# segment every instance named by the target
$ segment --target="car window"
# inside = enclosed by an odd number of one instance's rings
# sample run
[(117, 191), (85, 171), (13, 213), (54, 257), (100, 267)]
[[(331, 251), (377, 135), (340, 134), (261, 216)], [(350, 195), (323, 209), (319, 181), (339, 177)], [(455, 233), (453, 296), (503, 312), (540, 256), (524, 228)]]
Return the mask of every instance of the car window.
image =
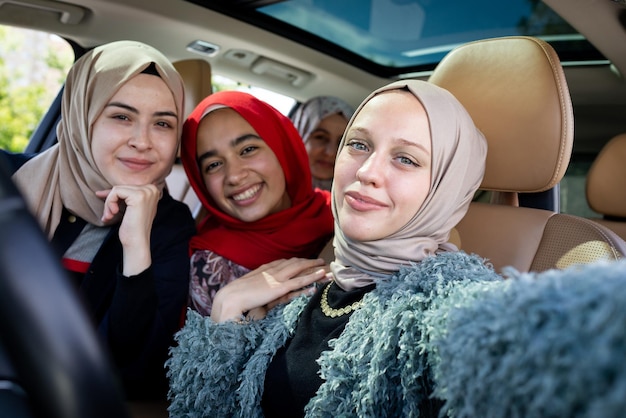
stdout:
[(0, 25), (0, 148), (16, 152), (24, 151), (32, 133), (58, 93), (65, 79), (66, 74), (74, 60), (73, 50), (69, 43), (57, 36), (42, 32)]
[(586, 157), (580, 156), (571, 160), (565, 175), (560, 184), (560, 212), (584, 217), (601, 218), (602, 216), (591, 209), (587, 203), (585, 191), (586, 183), (586, 177), (593, 161), (593, 156)]
[(288, 96), (258, 87), (240, 83), (230, 78), (219, 75), (213, 75), (212, 79), (213, 89), (215, 91), (228, 90), (235, 90), (244, 91), (249, 93), (270, 104), (282, 113), (287, 116), (296, 103), (295, 99)]

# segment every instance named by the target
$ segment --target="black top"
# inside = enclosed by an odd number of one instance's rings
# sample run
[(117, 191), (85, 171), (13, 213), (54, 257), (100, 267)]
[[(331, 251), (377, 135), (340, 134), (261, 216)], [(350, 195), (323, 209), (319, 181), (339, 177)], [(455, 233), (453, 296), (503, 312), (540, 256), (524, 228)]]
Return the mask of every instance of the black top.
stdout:
[[(317, 361), (322, 352), (329, 349), (328, 344), (329, 340), (339, 337), (353, 312), (334, 318), (328, 317), (321, 311), (320, 303), (323, 287), (314, 294), (301, 315), (296, 327), (294, 336), (276, 354), (269, 365), (266, 375), (261, 406), (266, 417), (304, 417), (304, 407), (315, 394), (323, 381), (319, 375), (319, 365)], [(346, 292), (331, 282), (328, 294), (328, 302), (331, 308), (339, 309), (360, 300), (368, 292), (374, 289), (375, 285), (365, 287)]]
[[(190, 238), (195, 234), (195, 224), (188, 207), (184, 204), (175, 200), (165, 190), (158, 204), (150, 239), (152, 266), (136, 276), (126, 277), (121, 272), (123, 250), (118, 235), (119, 225), (112, 227), (93, 259), (86, 274), (81, 278), (72, 273), (80, 297), (91, 316), (95, 327), (116, 365), (128, 399), (166, 398), (167, 386), (164, 364), (168, 356), (169, 347), (173, 345), (173, 334), (179, 329), (180, 319), (186, 306), (189, 278), (189, 264), (188, 247)], [(61, 258), (64, 251), (78, 236), (86, 222), (79, 218), (73, 223), (67, 222), (67, 216), (63, 216), (54, 234), (53, 245)], [(13, 154), (0, 150), (8, 158), (11, 169), (16, 170), (33, 155)]]

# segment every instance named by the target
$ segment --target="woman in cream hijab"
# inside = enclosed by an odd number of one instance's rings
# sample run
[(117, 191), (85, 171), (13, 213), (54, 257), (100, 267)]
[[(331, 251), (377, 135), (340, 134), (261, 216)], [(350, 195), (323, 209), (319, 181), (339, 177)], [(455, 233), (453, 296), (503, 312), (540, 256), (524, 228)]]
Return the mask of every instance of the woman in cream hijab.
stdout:
[[(332, 193), (333, 212), (335, 216), (335, 259), (330, 265), (329, 282), (318, 290), (301, 288), (326, 277), (320, 260), (283, 260), (270, 263), (225, 287), (216, 295), (211, 319), (189, 313), (185, 327), (177, 334), (177, 344), (169, 361), (171, 416), (356, 416), (436, 416), (441, 404), (430, 396), (432, 388), (427, 356), (420, 347), (425, 331), (420, 320), (428, 311), (428, 295), (439, 281), (498, 280), (494, 272), (477, 257), (465, 254), (448, 242), (449, 232), (464, 215), (485, 171), (486, 141), (463, 107), (449, 92), (426, 82), (410, 80), (392, 83), (373, 92), (363, 101), (348, 125), (339, 147)], [(313, 296), (294, 298), (290, 303), (273, 308), (260, 321), (256, 309), (302, 293)]]
[[(95, 48), (76, 61), (68, 74), (62, 99), (61, 118), (57, 130), (58, 144), (29, 159), (14, 173), (13, 178), (50, 241), (62, 256), (62, 261), (72, 278), (117, 366), (129, 398), (163, 395), (163, 362), (186, 300), (189, 272), (187, 247), (194, 230), (193, 220), (186, 206), (172, 199), (165, 188), (165, 179), (172, 167), (182, 131), (184, 94), (182, 79), (168, 60), (157, 50), (141, 42), (119, 41)], [(26, 157), (18, 155), (8, 155), (16, 161)]]

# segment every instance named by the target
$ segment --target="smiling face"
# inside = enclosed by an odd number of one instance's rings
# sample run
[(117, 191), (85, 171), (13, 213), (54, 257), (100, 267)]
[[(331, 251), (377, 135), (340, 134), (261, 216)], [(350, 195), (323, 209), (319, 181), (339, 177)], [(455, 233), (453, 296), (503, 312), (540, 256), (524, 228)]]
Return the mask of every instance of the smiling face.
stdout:
[(165, 82), (159, 77), (147, 74), (138, 74), (125, 83), (111, 98), (93, 124), (91, 146), (96, 165), (104, 177), (112, 186), (121, 185), (135, 185), (158, 184), (162, 182), (170, 171), (174, 161), (177, 145), (178, 122), (175, 102), (172, 94)]
[(316, 128), (306, 139), (305, 146), (308, 154), (312, 177), (322, 180), (329, 180), (333, 178), (334, 166), (338, 148), (340, 141), (348, 122), (345, 116), (339, 113), (335, 113), (322, 119)]
[(291, 204), (286, 188), (286, 180), (281, 166), (274, 152), (245, 119), (231, 108), (222, 108), (213, 111), (203, 118), (198, 128), (197, 141), (197, 152), (199, 168), (209, 195), (218, 208), (229, 215), (246, 222), (253, 222), (273, 213), (289, 208)]
[(345, 236), (357, 241), (371, 241), (387, 237), (399, 230), (416, 214), (429, 193), (431, 174), (431, 139), (427, 115), (421, 104), (411, 93), (393, 90), (375, 96), (361, 109), (347, 133), (345, 142), (337, 158), (334, 181), (334, 198), (339, 224)]

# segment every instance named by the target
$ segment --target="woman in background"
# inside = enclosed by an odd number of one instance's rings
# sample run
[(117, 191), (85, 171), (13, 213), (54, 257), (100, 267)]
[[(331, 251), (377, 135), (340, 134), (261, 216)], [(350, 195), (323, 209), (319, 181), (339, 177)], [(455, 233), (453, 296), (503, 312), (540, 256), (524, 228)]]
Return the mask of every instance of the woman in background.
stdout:
[(313, 186), (325, 190), (330, 190), (332, 184), (334, 165), (340, 140), (348, 123), (354, 112), (353, 108), (343, 100), (332, 96), (317, 96), (300, 105), (291, 117), (293, 122), (304, 141), (308, 156), (312, 176)]

